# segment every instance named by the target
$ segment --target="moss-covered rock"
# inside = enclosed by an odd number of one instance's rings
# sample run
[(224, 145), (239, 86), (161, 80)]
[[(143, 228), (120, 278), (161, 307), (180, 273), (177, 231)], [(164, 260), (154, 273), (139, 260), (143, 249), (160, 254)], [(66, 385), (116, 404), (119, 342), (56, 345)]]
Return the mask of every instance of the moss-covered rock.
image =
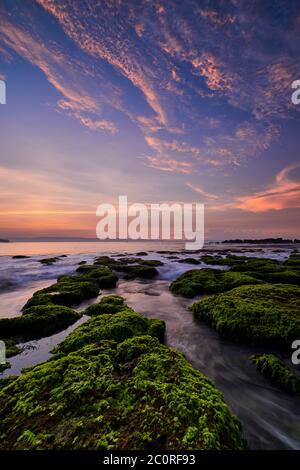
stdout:
[(158, 272), (156, 268), (152, 266), (132, 265), (127, 267), (122, 271), (125, 272), (124, 279), (130, 280), (131, 279), (139, 278), (146, 279), (151, 279), (156, 276)]
[(170, 288), (173, 293), (182, 295), (186, 297), (193, 297), (202, 294), (209, 294), (227, 291), (241, 285), (249, 284), (258, 284), (262, 281), (253, 278), (253, 277), (240, 273), (228, 271), (223, 271), (210, 268), (205, 268), (203, 269), (197, 269), (188, 271), (184, 273), (171, 283)]
[(55, 284), (36, 292), (32, 296), (23, 307), (23, 311), (31, 306), (54, 304), (59, 305), (70, 306), (77, 305), (83, 301), (98, 296), (100, 288), (106, 288), (115, 287), (118, 277), (108, 268), (106, 267), (83, 265), (76, 270), (82, 274), (73, 276), (61, 276)]
[(84, 300), (97, 296), (99, 292), (99, 288), (96, 283), (83, 281), (81, 282), (70, 280), (66, 278), (47, 288), (38, 291), (27, 301), (22, 310), (24, 311), (29, 308), (35, 306), (52, 304), (66, 306), (71, 306), (80, 304)]
[(0, 319), (0, 338), (17, 338), (21, 340), (25, 340), (36, 339), (54, 334), (68, 327), (80, 318), (80, 314), (67, 307), (51, 305), (41, 305), (29, 308), (20, 316), (12, 318)]
[(300, 288), (296, 286), (277, 284), (264, 284), (255, 286), (242, 286), (225, 293), (208, 297), (194, 303), (192, 307), (195, 317), (208, 323), (222, 335), (227, 336), (237, 341), (266, 346), (268, 345), (289, 350), (293, 341), (300, 337)]
[(267, 272), (249, 271), (243, 272), (244, 274), (269, 283), (292, 284), (300, 286), (300, 271), (295, 270), (287, 268), (282, 268), (277, 271)]
[(7, 377), (1, 377), (0, 380), (0, 391), (15, 380), (18, 377), (16, 376), (11, 375)]
[(296, 269), (300, 269), (300, 255), (298, 254), (291, 254), (289, 258), (285, 261), (284, 261), (283, 265), (286, 266)]
[(124, 300), (121, 296), (115, 295), (110, 295), (102, 298), (99, 303), (96, 303), (91, 305), (85, 310), (85, 314), (91, 316), (99, 315), (104, 314), (111, 314), (116, 313), (124, 308)]
[(223, 257), (220, 255), (205, 255), (201, 257), (201, 261), (206, 264), (211, 265), (220, 265), (233, 266), (243, 264), (244, 262), (247, 258), (246, 256), (239, 256), (230, 254), (225, 257)]
[(250, 271), (263, 273), (280, 272), (282, 268), (281, 269), (281, 264), (277, 260), (265, 258), (258, 258), (245, 257), (237, 263), (231, 263), (231, 270), (241, 272), (245, 271), (250, 272)]
[[(108, 314), (103, 314), (93, 317), (88, 321), (74, 330), (54, 351), (56, 353), (67, 353), (78, 349), (88, 344), (95, 343), (104, 340), (111, 340), (119, 342), (123, 341), (127, 338), (139, 335), (151, 335), (161, 337), (161, 328), (164, 332), (165, 326), (164, 322), (157, 320), (151, 320), (143, 317), (125, 305), (120, 307), (118, 313)], [(151, 329), (152, 324), (156, 326)], [(158, 327), (160, 324), (160, 330)]]
[(117, 272), (125, 272), (124, 278), (128, 280), (137, 278), (141, 278), (150, 279), (156, 276), (158, 272), (155, 267), (164, 264), (158, 260), (144, 260), (140, 258), (122, 258), (122, 260), (118, 260), (111, 258), (107, 256), (102, 256), (95, 259), (94, 265), (102, 265), (110, 268)]
[(164, 263), (162, 261), (158, 260), (142, 260), (140, 264), (142, 264), (144, 266), (162, 266)]
[(209, 265), (225, 265), (224, 258), (220, 255), (214, 255), (216, 256), (210, 255), (204, 255), (200, 257), (201, 262), (202, 262)]
[(6, 369), (10, 367), (10, 363), (7, 361), (4, 363), (0, 363), (0, 373), (1, 373)]
[(182, 258), (184, 259), (180, 259), (179, 258), (178, 263), (183, 263), (196, 265), (200, 264), (200, 261), (198, 259), (192, 258)]
[(296, 394), (300, 394), (300, 376), (290, 369), (278, 356), (271, 354), (262, 354), (260, 355), (255, 355), (251, 356), (251, 360), (256, 366), (258, 371), (265, 377), (280, 388), (291, 393)]
[(153, 338), (145, 336), (127, 339), (123, 342), (103, 341), (97, 344), (90, 344), (79, 350), (58, 357), (24, 372), (21, 376), (6, 383), (0, 389), (0, 449), (169, 449), (245, 449), (239, 423), (224, 403), (222, 394), (215, 388), (212, 382), (188, 363), (183, 355), (162, 345)]
[(38, 261), (42, 264), (47, 265), (51, 265), (57, 262), (58, 260), (59, 262), (59, 257), (50, 257), (52, 258), (47, 258), (41, 259)]
[(10, 338), (3, 338), (4, 344), (5, 342), (6, 352), (6, 357), (8, 358), (13, 356), (19, 353), (20, 352), (20, 348), (18, 347), (16, 339)]
[[(231, 265), (231, 271), (242, 272), (246, 274), (269, 283), (279, 283), (300, 285), (300, 270), (298, 264), (297, 255), (293, 255), (286, 262), (280, 262), (274, 259), (260, 258), (246, 258), (242, 263)], [(292, 257), (296, 256), (296, 259)]]

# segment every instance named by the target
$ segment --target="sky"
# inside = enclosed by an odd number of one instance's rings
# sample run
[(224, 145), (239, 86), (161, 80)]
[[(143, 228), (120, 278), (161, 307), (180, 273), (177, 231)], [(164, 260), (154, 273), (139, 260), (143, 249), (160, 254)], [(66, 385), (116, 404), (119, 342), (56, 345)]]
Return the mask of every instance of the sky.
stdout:
[(0, 237), (69, 236), (95, 237), (97, 206), (102, 203), (116, 203), (119, 195), (127, 195), (129, 201), (144, 203), (196, 202), (205, 204), (205, 231), (207, 239), (276, 237), (300, 237), (300, 106), (292, 103), (292, 82), (300, 78), (300, 4), (298, 0), (187, 0), (183, 1), (131, 0), (0, 0), (0, 79), (6, 81), (6, 105), (0, 105)]

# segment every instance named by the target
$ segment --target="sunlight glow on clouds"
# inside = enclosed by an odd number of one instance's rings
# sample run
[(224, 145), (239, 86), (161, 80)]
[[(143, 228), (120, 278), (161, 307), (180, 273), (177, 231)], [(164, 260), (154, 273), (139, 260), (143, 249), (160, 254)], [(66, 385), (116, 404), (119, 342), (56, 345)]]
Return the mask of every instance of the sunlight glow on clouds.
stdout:
[[(119, 180), (107, 183), (106, 187), (118, 188), (125, 193), (132, 191), (134, 178), (143, 195), (147, 193), (160, 199), (181, 197), (187, 199), (196, 196), (206, 201), (212, 211), (240, 210), (249, 213), (299, 208), (299, 184), (291, 178), (291, 170), (297, 167), (297, 135), (291, 145), (287, 129), (300, 123), (300, 106), (293, 106), (290, 99), (292, 81), (300, 77), (299, 55), (300, 51), (300, 4), (295, 0), (278, 2), (254, 0), (232, 0), (216, 2), (212, 0), (163, 1), (107, 0), (98, 1), (76, 0), (31, 0), (27, 2), (2, 0), (0, 7), (0, 77), (12, 75), (20, 63), (30, 73), (38, 71), (53, 92), (44, 94), (42, 105), (51, 108), (68, 129), (71, 121), (77, 125), (73, 146), (79, 148), (88, 133), (91, 142), (79, 157), (67, 144), (61, 146), (69, 166), (60, 168), (63, 176), (70, 167), (80, 167), (87, 156), (99, 154), (99, 160), (90, 156), (93, 166), (89, 171), (107, 181), (112, 173), (109, 169), (119, 167)], [(87, 184), (78, 197), (76, 186), (87, 179), (87, 175), (79, 171), (73, 187), (67, 177), (65, 184), (56, 182), (51, 172), (47, 173), (47, 158), (42, 154), (35, 173), (31, 176), (33, 184), (20, 183), (20, 189), (11, 190), (5, 180), (2, 186), (4, 197), (11, 199), (5, 208), (13, 211), (21, 199), (21, 187), (34, 211), (44, 204), (46, 210), (78, 211), (91, 209), (90, 204), (98, 205), (96, 184)], [(3, 152), (0, 178), (20, 182), (21, 175)], [(35, 163), (30, 147), (24, 144), (24, 158)], [(34, 174), (42, 174), (43, 184), (38, 184)], [(60, 155), (54, 154), (50, 157), (59, 165)], [(54, 126), (49, 128), (49, 143)], [(35, 113), (35, 107), (27, 113)], [(16, 146), (22, 144), (16, 139)]]

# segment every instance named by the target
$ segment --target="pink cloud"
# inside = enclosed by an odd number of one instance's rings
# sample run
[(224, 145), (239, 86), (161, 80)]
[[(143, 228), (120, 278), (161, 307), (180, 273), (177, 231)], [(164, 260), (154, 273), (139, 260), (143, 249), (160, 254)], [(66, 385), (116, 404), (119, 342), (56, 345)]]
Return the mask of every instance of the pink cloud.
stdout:
[(149, 166), (155, 169), (162, 171), (175, 173), (188, 174), (192, 174), (192, 163), (185, 161), (178, 161), (174, 159), (166, 157), (148, 156), (147, 159), (149, 163)]
[(276, 176), (274, 183), (265, 190), (252, 195), (244, 196), (237, 199), (235, 206), (241, 209), (253, 212), (264, 212), (270, 210), (278, 210), (290, 208), (300, 208), (300, 185), (298, 181), (293, 181), (290, 177), (290, 173), (294, 170), (300, 167), (300, 163), (289, 166), (280, 171)]
[(99, 102), (85, 90), (75, 81), (73, 80), (75, 63), (70, 63), (68, 58), (54, 47), (50, 50), (42, 41), (38, 41), (28, 33), (6, 21), (2, 21), (0, 25), (0, 30), (4, 44), (15, 51), (18, 54), (40, 69), (44, 73), (49, 83), (64, 97), (57, 102), (57, 108), (66, 111), (69, 115), (78, 119), (81, 124), (93, 130), (103, 130), (114, 133), (116, 132), (116, 126), (110, 121), (92, 119), (85, 114), (92, 114), (99, 117), (101, 107)]
[(205, 191), (203, 187), (199, 185), (197, 185), (197, 186), (190, 183), (186, 183), (186, 184), (188, 187), (202, 196), (206, 199), (211, 200), (218, 200), (219, 198), (219, 196), (215, 194)]
[(114, 67), (133, 83), (134, 86), (140, 89), (149, 105), (156, 114), (160, 123), (166, 126), (168, 121), (165, 111), (161, 105), (157, 94), (151, 80), (146, 76), (151, 76), (151, 69), (146, 74), (146, 67), (141, 68), (138, 61), (134, 60), (124, 46), (123, 40), (116, 34), (113, 44), (109, 39), (107, 44), (106, 38), (99, 38), (91, 32), (82, 28), (81, 15), (72, 17), (68, 13), (66, 8), (62, 5), (58, 5), (52, 0), (38, 0), (38, 2), (43, 8), (56, 17), (64, 29), (65, 33), (75, 41), (81, 49), (93, 56), (98, 57), (106, 61)]

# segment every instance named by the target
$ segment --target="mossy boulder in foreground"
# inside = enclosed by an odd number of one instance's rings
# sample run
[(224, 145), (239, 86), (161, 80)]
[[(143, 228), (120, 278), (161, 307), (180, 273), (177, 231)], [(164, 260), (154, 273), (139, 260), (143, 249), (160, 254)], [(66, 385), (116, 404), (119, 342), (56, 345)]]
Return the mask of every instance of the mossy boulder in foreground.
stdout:
[(280, 358), (275, 355), (271, 354), (263, 354), (261, 355), (254, 355), (250, 358), (253, 363), (256, 364), (257, 370), (265, 377), (280, 388), (286, 391), (290, 392), (294, 394), (300, 394), (300, 376), (291, 370)]
[(186, 449), (245, 449), (239, 423), (229, 410), (220, 392), (216, 390), (212, 382), (188, 363), (183, 355), (159, 343), (158, 339), (148, 336), (136, 336), (121, 342), (105, 341), (90, 344), (69, 354), (56, 357), (23, 373), (20, 377), (0, 383), (0, 449)]
[(209, 268), (190, 270), (184, 273), (171, 283), (170, 289), (173, 293), (182, 295), (186, 297), (193, 297), (202, 294), (209, 294), (223, 292), (244, 284), (259, 284), (261, 281), (244, 274), (229, 271), (225, 271)]
[(263, 284), (254, 286), (242, 286), (225, 293), (208, 297), (194, 303), (192, 307), (195, 317), (208, 323), (222, 335), (227, 336), (237, 341), (266, 346), (267, 345), (290, 350), (292, 342), (300, 337), (300, 288), (296, 286), (279, 284)]

